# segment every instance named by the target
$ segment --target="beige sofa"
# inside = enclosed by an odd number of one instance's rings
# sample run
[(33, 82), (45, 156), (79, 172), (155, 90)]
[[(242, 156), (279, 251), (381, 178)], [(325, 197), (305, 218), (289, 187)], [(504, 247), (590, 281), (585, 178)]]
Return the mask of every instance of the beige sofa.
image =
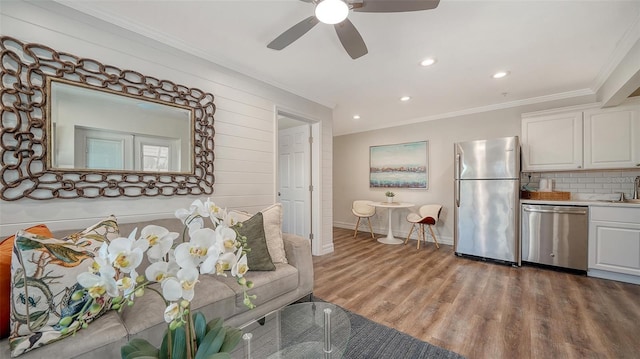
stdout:
[[(311, 294), (313, 287), (313, 265), (309, 241), (301, 237), (284, 233), (283, 238), (288, 264), (276, 263), (276, 271), (251, 271), (245, 276), (255, 284), (249, 293), (258, 296), (254, 301), (256, 308), (248, 309), (243, 303), (243, 292), (233, 277), (223, 277), (212, 275), (202, 275), (196, 287), (196, 293), (192, 305), (192, 310), (202, 312), (208, 320), (218, 317), (224, 318), (227, 325), (238, 326), (262, 318), (266, 314)], [(75, 335), (28, 352), (18, 357), (25, 359), (49, 357), (64, 358), (120, 358), (120, 347), (135, 337), (144, 338), (159, 347), (164, 332), (167, 326), (163, 318), (165, 304), (159, 295), (147, 289), (144, 296), (137, 298), (133, 307), (127, 308), (121, 313), (110, 311), (90, 324), (88, 328), (78, 331)], [(177, 219), (160, 219), (141, 223), (119, 224), (120, 234), (125, 236), (135, 228), (141, 229), (150, 224), (160, 225), (172, 231), (180, 233), (184, 225)], [(10, 358), (8, 338), (0, 340), (0, 358)], [(53, 233), (57, 239), (76, 231), (62, 231)]]

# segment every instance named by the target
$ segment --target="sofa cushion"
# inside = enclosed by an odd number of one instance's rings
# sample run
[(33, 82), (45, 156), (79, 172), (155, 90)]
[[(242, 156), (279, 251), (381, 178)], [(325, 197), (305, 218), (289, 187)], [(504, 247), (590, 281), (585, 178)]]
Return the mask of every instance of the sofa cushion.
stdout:
[[(10, 326), (10, 309), (11, 277), (11, 260), (15, 236), (15, 235), (3, 239), (0, 243), (0, 338), (4, 338), (9, 336)], [(48, 227), (44, 224), (40, 224), (26, 229), (24, 231), (46, 237), (53, 237)]]
[(235, 228), (239, 235), (247, 237), (246, 244), (249, 249), (247, 256), (247, 262), (248, 266), (251, 271), (271, 271), (275, 270), (275, 266), (272, 261), (268, 248), (265, 235), (263, 219), (263, 214), (259, 212), (247, 220), (240, 223), (243, 225), (236, 225)]
[[(284, 248), (282, 228), (282, 206), (279, 202), (260, 211), (263, 215), (264, 228), (269, 252), (273, 263), (287, 263), (287, 260)], [(240, 221), (247, 221), (252, 215), (246, 212), (236, 211), (231, 211), (235, 213)]]
[[(75, 335), (69, 336), (62, 340), (50, 343), (39, 349), (26, 352), (20, 355), (18, 359), (66, 358), (90, 358), (94, 359), (103, 358), (120, 358), (120, 348), (128, 342), (127, 332), (120, 319), (116, 311), (109, 311), (89, 325), (89, 328), (78, 331)], [(6, 339), (0, 343), (0, 358), (10, 358), (10, 348)]]
[[(298, 270), (294, 267), (288, 264), (280, 263), (275, 263), (276, 271), (258, 271), (254, 272), (250, 271), (245, 275), (246, 279), (253, 282), (253, 287), (247, 291), (249, 295), (256, 295), (257, 297), (252, 301), (257, 307), (273, 299), (290, 291), (295, 291), (298, 285)], [(241, 312), (249, 309), (244, 305), (243, 288), (238, 284), (234, 278), (228, 277), (223, 277), (218, 279), (225, 284), (235, 292), (236, 309)]]
[[(13, 357), (51, 342), (62, 339), (74, 333), (74, 329), (66, 331), (57, 324), (61, 318), (77, 313), (88, 299), (72, 300), (71, 295), (81, 288), (77, 282), (77, 275), (88, 270), (93, 258), (103, 243), (111, 241), (119, 236), (116, 218), (112, 216), (82, 231), (66, 237), (61, 240), (20, 231), (16, 235), (11, 263), (12, 286), (11, 301), (11, 324), (10, 343)], [(91, 313), (87, 312), (84, 318), (88, 322), (96, 318), (108, 310), (109, 303), (102, 303), (101, 309)], [(69, 328), (76, 328), (79, 322), (72, 322)]]

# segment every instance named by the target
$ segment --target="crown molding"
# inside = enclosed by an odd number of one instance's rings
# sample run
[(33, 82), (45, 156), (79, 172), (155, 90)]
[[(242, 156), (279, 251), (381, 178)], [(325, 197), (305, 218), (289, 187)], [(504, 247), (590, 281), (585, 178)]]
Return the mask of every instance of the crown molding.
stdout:
[[(368, 128), (367, 131), (370, 131), (402, 126), (431, 121), (468, 115), (528, 105), (583, 96), (596, 94), (591, 88), (578, 90), (530, 98), (526, 99), (490, 105), (472, 108), (451, 112), (412, 119), (393, 123), (394, 124), (382, 124)], [(363, 131), (346, 131), (348, 132), (334, 133), (334, 136), (347, 135), (361, 132)]]
[(591, 86), (594, 92), (598, 92), (616, 68), (623, 60), (627, 55), (631, 49), (640, 39), (640, 15), (639, 15), (620, 40), (609, 60), (601, 70), (594, 80)]

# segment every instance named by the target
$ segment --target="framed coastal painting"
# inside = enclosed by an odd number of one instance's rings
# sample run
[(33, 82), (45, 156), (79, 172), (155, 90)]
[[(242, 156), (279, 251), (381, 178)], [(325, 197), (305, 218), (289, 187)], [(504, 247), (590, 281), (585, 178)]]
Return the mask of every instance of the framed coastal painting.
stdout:
[(388, 145), (370, 146), (370, 175), (369, 179), (371, 188), (399, 188), (428, 189), (428, 141), (414, 142)]

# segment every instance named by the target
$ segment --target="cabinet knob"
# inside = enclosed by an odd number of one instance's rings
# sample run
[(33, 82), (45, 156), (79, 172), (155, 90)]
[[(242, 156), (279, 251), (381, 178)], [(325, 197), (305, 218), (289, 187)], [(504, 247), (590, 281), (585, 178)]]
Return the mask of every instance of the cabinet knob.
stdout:
[(577, 165), (577, 168), (581, 168), (583, 167), (579, 165), (578, 167)]
[(555, 254), (553, 253), (550, 254), (551, 257), (555, 257)]

